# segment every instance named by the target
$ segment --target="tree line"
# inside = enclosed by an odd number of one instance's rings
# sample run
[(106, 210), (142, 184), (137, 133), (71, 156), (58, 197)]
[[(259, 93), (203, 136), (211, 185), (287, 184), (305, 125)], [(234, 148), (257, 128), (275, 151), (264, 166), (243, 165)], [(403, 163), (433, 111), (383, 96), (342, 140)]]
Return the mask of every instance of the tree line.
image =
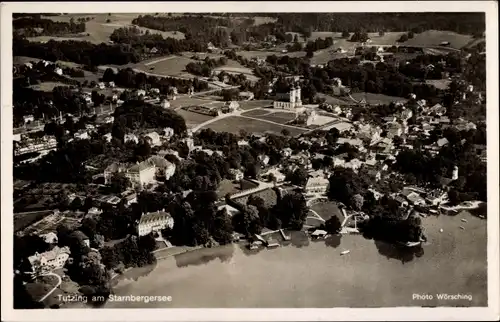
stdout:
[(17, 34), (19, 33), (27, 37), (44, 36), (60, 36), (68, 34), (75, 34), (85, 32), (86, 28), (85, 22), (75, 23), (73, 18), (68, 22), (59, 22), (48, 19), (42, 18), (39, 16), (26, 16), (13, 20), (13, 28)]

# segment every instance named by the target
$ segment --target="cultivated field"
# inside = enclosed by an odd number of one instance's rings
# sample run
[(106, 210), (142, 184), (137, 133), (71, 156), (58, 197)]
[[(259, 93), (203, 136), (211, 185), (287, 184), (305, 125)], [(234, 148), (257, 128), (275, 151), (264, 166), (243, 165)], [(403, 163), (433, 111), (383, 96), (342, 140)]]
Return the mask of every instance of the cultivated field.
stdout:
[[(51, 39), (58, 40), (73, 40), (88, 41), (96, 44), (109, 41), (110, 36), (114, 30), (123, 27), (129, 27), (133, 26), (131, 23), (133, 19), (137, 17), (141, 13), (115, 13), (113, 14), (100, 13), (96, 14), (69, 14), (58, 16), (49, 16), (45, 18), (55, 21), (69, 22), (72, 17), (76, 23), (78, 18), (85, 18), (87, 17), (94, 18), (87, 22), (86, 23), (86, 30), (83, 34), (72, 35), (65, 37), (52, 37), (46, 36), (27, 38), (36, 41), (47, 41)], [(147, 29), (151, 33), (161, 34), (164, 38), (169, 37), (179, 39), (184, 39), (184, 34), (180, 32), (165, 32), (141, 27), (137, 27), (145, 32)]]
[(367, 93), (363, 93), (359, 92), (360, 93), (352, 93), (351, 95), (355, 100), (360, 101), (364, 98), (366, 100), (368, 104), (388, 104), (392, 102), (408, 101), (407, 100), (407, 99), (399, 97), (395, 97), (382, 94)]
[(316, 95), (320, 98), (325, 98), (326, 101), (325, 102), (332, 105), (337, 105), (341, 106), (346, 105), (353, 105), (357, 104), (347, 97), (343, 98), (345, 97), (340, 98), (329, 95), (323, 93), (319, 93)]
[(342, 222), (344, 218), (341, 212), (336, 203), (330, 201), (326, 202), (323, 202), (315, 204), (310, 208), (315, 211), (325, 220), (327, 220), (333, 216), (337, 216), (341, 221)]
[(69, 87), (70, 85), (58, 82), (42, 82), (42, 83), (30, 86), (34, 90), (46, 92), (52, 92), (54, 88), (58, 86)]
[(243, 116), (247, 116), (259, 119), (266, 120), (282, 124), (285, 124), (290, 121), (294, 119), (295, 119), (295, 113), (289, 112), (275, 111), (277, 110), (271, 109), (260, 109), (258, 110), (253, 110), (242, 114)]
[(248, 133), (262, 133), (260, 134), (271, 133), (280, 134), (282, 130), (286, 128), (290, 131), (291, 135), (298, 135), (306, 131), (297, 128), (282, 126), (261, 121), (235, 116), (231, 116), (220, 120), (219, 120), (208, 125), (203, 128), (210, 128), (215, 131), (224, 132), (231, 132), (229, 133), (239, 134), (240, 130), (244, 130)]
[(196, 61), (186, 57), (182, 56), (166, 56), (168, 57), (163, 57), (146, 60), (132, 67), (149, 73), (150, 73), (168, 76), (175, 76), (188, 77), (192, 78), (193, 76), (185, 70), (186, 65), (191, 62), (196, 62)]
[(244, 110), (247, 110), (259, 107), (268, 107), (272, 106), (273, 102), (272, 100), (253, 100), (249, 101), (239, 101), (240, 109)]
[(297, 52), (283, 53), (279, 51), (239, 51), (235, 53), (240, 56), (244, 57), (248, 59), (257, 58), (266, 59), (268, 55), (269, 56), (271, 55), (282, 56), (286, 55), (290, 57), (301, 57), (305, 56), (305, 52), (301, 51), (302, 52)]
[(192, 128), (193, 127), (214, 118), (211, 116), (197, 113), (188, 111), (181, 109), (180, 109), (176, 111), (179, 115), (183, 117), (185, 121), (188, 128)]
[(471, 35), (456, 34), (458, 33), (447, 31), (442, 31), (430, 30), (419, 34), (415, 34), (414, 38), (408, 40), (404, 45), (425, 46), (439, 46), (441, 42), (447, 41), (450, 42), (450, 47), (452, 48), (459, 49), (465, 46), (474, 39)]

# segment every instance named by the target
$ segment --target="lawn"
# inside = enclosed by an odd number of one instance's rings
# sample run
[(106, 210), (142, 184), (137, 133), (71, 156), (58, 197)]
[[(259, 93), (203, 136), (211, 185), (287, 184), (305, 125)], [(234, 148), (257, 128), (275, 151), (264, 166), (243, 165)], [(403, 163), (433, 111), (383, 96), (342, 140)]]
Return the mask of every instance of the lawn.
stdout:
[(382, 94), (366, 93), (359, 92), (357, 93), (352, 93), (351, 95), (355, 100), (360, 101), (364, 98), (366, 100), (367, 104), (388, 104), (392, 102), (398, 102), (402, 101), (406, 102), (408, 100), (407, 99), (400, 97), (395, 97)]
[(273, 124), (256, 120), (235, 116), (231, 116), (220, 120), (219, 120), (208, 125), (203, 128), (210, 128), (215, 131), (222, 132), (228, 132), (236, 134), (239, 134), (240, 130), (245, 130), (248, 134), (257, 133), (271, 133), (280, 134), (283, 129), (288, 129), (293, 136), (298, 135), (304, 132), (305, 130)]
[[(254, 194), (251, 195), (253, 195), (261, 198), (264, 200), (266, 207), (270, 207), (276, 204), (277, 200), (277, 196), (274, 190), (270, 189), (267, 189)], [(238, 203), (246, 204), (250, 195), (235, 199)]]
[(240, 109), (245, 110), (247, 110), (261, 107), (262, 108), (269, 107), (273, 105), (273, 101), (271, 100), (253, 100), (249, 101), (239, 101)]
[(342, 222), (344, 218), (341, 212), (336, 203), (330, 201), (326, 202), (322, 202), (315, 204), (310, 208), (315, 211), (325, 220), (327, 220), (333, 216), (337, 216), (341, 221)]
[(70, 87), (70, 85), (58, 82), (42, 82), (42, 83), (30, 86), (34, 90), (45, 92), (52, 92), (55, 87), (60, 86), (66, 87)]
[(275, 112), (274, 111), (273, 109), (266, 109), (262, 108), (264, 109), (258, 109), (249, 111), (242, 113), (242, 115), (247, 116), (254, 117), (258, 117), (271, 114)]
[(454, 32), (448, 31), (443, 31), (429, 30), (419, 34), (415, 34), (414, 38), (410, 39), (404, 43), (404, 45), (425, 46), (440, 46), (440, 43), (446, 41), (450, 42), (450, 47), (452, 48), (459, 49), (465, 46), (474, 39), (471, 35), (458, 34)]
[[(57, 21), (69, 22), (72, 17), (75, 21), (79, 18), (88, 17), (94, 18), (86, 23), (86, 30), (84, 33), (77, 35), (69, 35), (66, 37), (50, 37), (46, 36), (29, 38), (30, 40), (41, 41), (47, 41), (51, 39), (58, 40), (73, 40), (88, 41), (96, 44), (109, 41), (109, 38), (115, 29), (123, 27), (130, 27), (133, 19), (137, 17), (141, 13), (116, 13), (112, 14), (102, 13), (96, 13), (92, 14), (69, 14), (58, 16), (50, 16), (45, 18)], [(164, 38), (169, 37), (179, 39), (184, 39), (184, 34), (180, 32), (165, 32), (141, 27), (137, 27), (143, 31), (149, 30), (150, 33), (161, 34)]]
[(251, 116), (256, 118), (257, 119), (266, 120), (274, 122), (281, 124), (285, 124), (295, 119), (295, 113), (277, 112), (269, 114), (258, 116)]
[(448, 89), (449, 85), (451, 82), (451, 81), (446, 79), (442, 79), (440, 80), (426, 80), (426, 83), (434, 86), (439, 89), (444, 90)]
[[(147, 60), (135, 65), (134, 68), (147, 72), (162, 75), (171, 76), (175, 76), (194, 77), (185, 70), (186, 65), (191, 62), (196, 62), (196, 61), (186, 57), (182, 56), (167, 56), (165, 57), (156, 58)], [(151, 68), (155, 68), (152, 71)]]
[(51, 211), (36, 211), (38, 212), (33, 212), (21, 214), (14, 214), (14, 231), (16, 232), (21, 230), (38, 221), (51, 214), (53, 212)]
[(318, 98), (324, 98), (326, 103), (333, 105), (345, 106), (346, 105), (354, 105), (357, 104), (347, 97), (343, 98), (345, 97), (340, 98), (338, 97), (333, 97), (333, 96), (321, 93), (319, 93), (317, 94)]
[[(230, 180), (225, 179), (224, 178), (219, 185), (217, 190), (217, 194), (218, 198), (222, 198), (226, 196), (228, 193), (232, 194), (243, 191), (242, 190), (242, 184), (239, 182), (234, 182)], [(256, 184), (252, 182), (247, 180), (243, 180), (243, 190), (245, 190), (253, 188), (257, 186)]]
[(188, 128), (190, 128), (207, 121), (213, 118), (212, 116), (196, 113), (180, 109), (176, 111), (179, 115), (183, 117), (185, 121)]
[(236, 54), (240, 56), (244, 57), (248, 59), (257, 58), (266, 59), (267, 57), (268, 56), (273, 55), (280, 56), (284, 56), (286, 55), (290, 57), (301, 57), (305, 56), (305, 52), (297, 52), (283, 53), (279, 51), (238, 51)]

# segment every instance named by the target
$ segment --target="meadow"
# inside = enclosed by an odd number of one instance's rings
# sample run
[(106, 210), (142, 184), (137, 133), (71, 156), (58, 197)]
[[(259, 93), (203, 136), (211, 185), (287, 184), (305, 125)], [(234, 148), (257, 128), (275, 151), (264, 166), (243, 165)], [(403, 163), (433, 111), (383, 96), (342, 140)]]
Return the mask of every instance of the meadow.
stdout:
[(280, 134), (282, 130), (286, 128), (286, 129), (290, 131), (291, 135), (298, 135), (306, 131), (297, 128), (277, 125), (253, 119), (251, 119), (235, 116), (231, 116), (226, 118), (216, 121), (206, 126), (206, 128), (210, 128), (215, 131), (224, 132), (228, 132), (236, 134), (239, 134), (240, 130), (244, 130), (248, 133), (259, 133), (263, 134), (270, 133)]

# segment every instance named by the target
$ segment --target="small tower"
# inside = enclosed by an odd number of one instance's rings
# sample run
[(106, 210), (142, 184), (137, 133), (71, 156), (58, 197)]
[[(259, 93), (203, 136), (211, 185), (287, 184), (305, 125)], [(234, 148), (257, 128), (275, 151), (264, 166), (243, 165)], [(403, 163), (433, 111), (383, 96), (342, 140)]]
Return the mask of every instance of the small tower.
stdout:
[(452, 176), (452, 180), (457, 180), (458, 178), (458, 167), (456, 166), (455, 165), (453, 171)]
[(301, 89), (299, 85), (297, 85), (295, 90), (296, 98), (296, 102), (300, 104), (301, 102)]
[(290, 90), (290, 93), (289, 98), (291, 104), (292, 102), (292, 104), (296, 102), (296, 92), (295, 88), (292, 87)]

